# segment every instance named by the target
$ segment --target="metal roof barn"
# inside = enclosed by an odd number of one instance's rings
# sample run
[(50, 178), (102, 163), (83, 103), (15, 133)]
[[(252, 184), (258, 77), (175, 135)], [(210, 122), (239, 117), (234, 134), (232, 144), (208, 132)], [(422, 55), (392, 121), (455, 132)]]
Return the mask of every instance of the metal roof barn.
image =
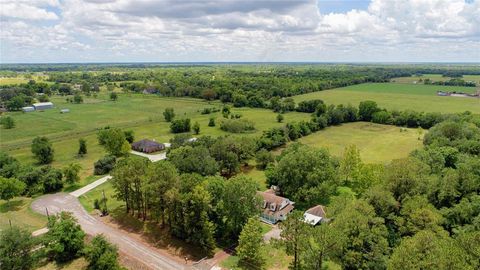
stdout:
[(54, 108), (52, 107), (54, 106), (52, 102), (42, 102), (40, 103), (35, 103), (32, 105), (35, 109), (36, 110), (42, 110)]

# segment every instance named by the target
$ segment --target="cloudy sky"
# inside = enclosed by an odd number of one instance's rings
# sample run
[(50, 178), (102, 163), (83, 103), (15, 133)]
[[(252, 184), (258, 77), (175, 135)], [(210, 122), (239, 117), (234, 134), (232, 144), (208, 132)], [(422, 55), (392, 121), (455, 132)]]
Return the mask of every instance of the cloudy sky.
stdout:
[(480, 62), (480, 0), (0, 0), (0, 63), (23, 62), (145, 62), (250, 61), (371, 62)]

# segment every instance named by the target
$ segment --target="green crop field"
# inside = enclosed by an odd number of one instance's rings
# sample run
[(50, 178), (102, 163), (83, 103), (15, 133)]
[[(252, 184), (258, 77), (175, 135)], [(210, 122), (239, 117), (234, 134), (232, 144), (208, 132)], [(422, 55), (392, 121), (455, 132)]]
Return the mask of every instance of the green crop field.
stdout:
[(294, 96), (295, 101), (298, 102), (305, 100), (318, 99), (322, 99), (328, 104), (347, 104), (358, 105), (361, 101), (368, 100), (373, 100), (377, 102), (379, 106), (391, 110), (404, 110), (409, 109), (417, 111), (431, 112), (454, 113), (469, 111), (476, 113), (480, 113), (480, 98), (448, 97), (441, 97), (436, 95), (437, 90), (448, 91), (459, 91), (469, 93), (474, 93), (476, 89), (472, 87), (441, 86), (404, 84), (396, 83), (369, 83), (310, 93), (302, 95)]
[(324, 130), (302, 138), (298, 140), (299, 142), (316, 147), (324, 147), (328, 149), (332, 155), (338, 156), (342, 156), (345, 148), (350, 145), (356, 145), (360, 152), (363, 161), (369, 163), (386, 163), (394, 159), (406, 157), (412, 150), (422, 147), (422, 140), (418, 139), (422, 137), (424, 131), (420, 134), (418, 129), (408, 129), (402, 128), (403, 132), (400, 132), (401, 128), (393, 126), (362, 122), (356, 122), (333, 127), (329, 127)]

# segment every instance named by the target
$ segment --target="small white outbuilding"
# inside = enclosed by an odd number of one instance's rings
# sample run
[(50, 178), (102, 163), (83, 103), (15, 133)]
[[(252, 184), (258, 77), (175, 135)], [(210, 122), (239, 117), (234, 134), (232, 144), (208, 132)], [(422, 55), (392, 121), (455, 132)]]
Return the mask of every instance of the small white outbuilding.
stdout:
[(26, 106), (28, 107), (22, 107), (22, 111), (25, 112), (31, 112), (35, 111), (35, 108), (31, 106)]
[(36, 109), (34, 110), (39, 110), (52, 109), (54, 106), (52, 102), (41, 102), (39, 103), (34, 103), (32, 106)]

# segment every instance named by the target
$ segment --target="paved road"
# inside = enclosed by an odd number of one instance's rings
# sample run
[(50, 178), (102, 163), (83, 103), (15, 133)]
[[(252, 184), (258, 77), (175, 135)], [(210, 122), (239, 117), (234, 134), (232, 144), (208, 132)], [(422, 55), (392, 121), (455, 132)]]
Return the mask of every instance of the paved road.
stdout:
[(156, 162), (161, 160), (166, 159), (166, 153), (165, 151), (158, 154), (148, 154), (132, 150), (131, 149), (130, 153), (140, 156), (148, 158), (151, 162)]
[(108, 175), (106, 176), (101, 178), (79, 189), (70, 193), (70, 195), (71, 195), (78, 198), (79, 197), (84, 194), (100, 185), (112, 178), (112, 176)]
[(46, 214), (46, 208), (48, 208), (49, 214), (54, 214), (63, 211), (71, 212), (76, 218), (78, 222), (86, 233), (90, 235), (103, 234), (122, 251), (136, 259), (152, 269), (176, 270), (189, 269), (189, 267), (175, 261), (158, 253), (155, 249), (139, 241), (128, 236), (121, 231), (108, 226), (90, 215), (86, 211), (81, 205), (76, 197), (70, 194), (64, 193), (57, 193), (43, 196), (34, 201), (31, 206), (33, 210), (42, 214)]

